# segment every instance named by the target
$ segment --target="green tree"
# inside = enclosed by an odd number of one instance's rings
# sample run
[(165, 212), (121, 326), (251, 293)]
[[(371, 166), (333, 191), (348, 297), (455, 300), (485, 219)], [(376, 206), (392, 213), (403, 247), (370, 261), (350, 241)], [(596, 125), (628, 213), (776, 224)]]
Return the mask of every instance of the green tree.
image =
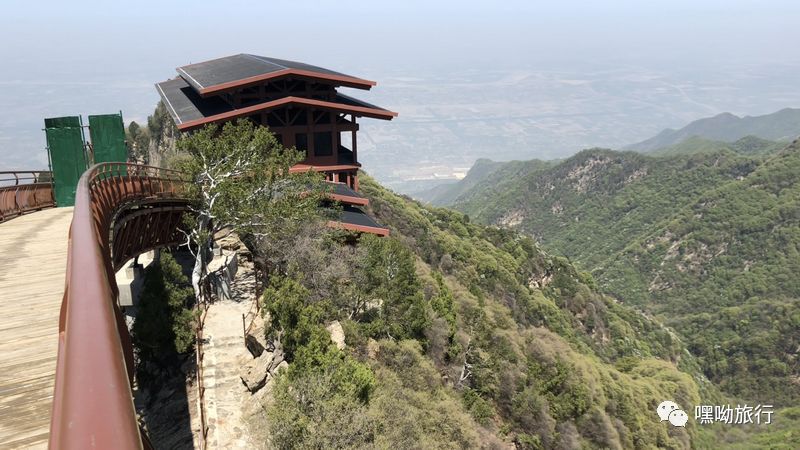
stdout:
[(188, 190), (194, 214), (187, 225), (187, 240), (194, 245), (195, 264), (192, 275), (192, 282), (197, 298), (203, 301), (207, 297), (203, 288), (214, 240), (221, 232), (248, 235), (256, 241), (273, 238), (294, 229), (316, 216), (324, 185), (321, 176), (312, 172), (290, 173), (289, 169), (304, 158), (296, 149), (285, 149), (269, 130), (244, 119), (221, 126), (213, 124), (182, 137), (176, 145), (187, 157), (178, 166), (190, 179)]
[(380, 303), (378, 310), (378, 317), (369, 324), (369, 330), (375, 337), (389, 337), (398, 339), (411, 338), (423, 338), (423, 333), (428, 324), (428, 319), (420, 283), (416, 274), (414, 255), (399, 241), (390, 237), (382, 238), (372, 235), (364, 235), (359, 242), (366, 247), (366, 259), (363, 267), (365, 283), (364, 289), (367, 298), (377, 299)]
[(336, 448), (357, 446), (371, 439), (371, 425), (364, 409), (376, 384), (374, 375), (371, 369), (334, 345), (327, 330), (323, 327), (326, 301), (314, 302), (308, 290), (296, 279), (275, 274), (264, 294), (265, 309), (271, 319), (271, 332), (274, 338), (279, 338), (287, 361), (291, 362), (287, 371), (279, 372), (274, 391), (274, 401), (267, 410), (274, 447), (280, 448)]
[(173, 119), (170, 116), (163, 101), (159, 101), (153, 114), (154, 115), (148, 116), (147, 123), (147, 128), (150, 134), (155, 141), (156, 145), (160, 144), (165, 134), (174, 135), (176, 130)]
[(126, 137), (129, 153), (129, 157), (132, 161), (147, 164), (149, 161), (148, 147), (149, 147), (150, 138), (148, 129), (141, 127), (137, 122), (132, 121), (129, 125), (126, 131)]
[(132, 338), (142, 360), (151, 363), (161, 364), (178, 354), (182, 354), (191, 351), (194, 343), (194, 327), (195, 315), (193, 311), (193, 294), (187, 278), (182, 272), (181, 267), (169, 253), (162, 253), (160, 259), (149, 266), (145, 271), (144, 281), (136, 318), (132, 331)]

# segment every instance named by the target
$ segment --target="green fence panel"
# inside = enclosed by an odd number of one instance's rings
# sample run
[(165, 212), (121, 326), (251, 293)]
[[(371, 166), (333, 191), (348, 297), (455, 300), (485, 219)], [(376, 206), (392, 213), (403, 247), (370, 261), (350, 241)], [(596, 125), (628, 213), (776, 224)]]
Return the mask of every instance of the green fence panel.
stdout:
[(75, 192), (79, 178), (88, 167), (88, 163), (84, 149), (84, 137), (80, 117), (65, 117), (61, 118), (45, 119), (45, 131), (49, 157), (53, 174), (54, 192), (57, 207), (73, 206), (75, 201)]
[(97, 115), (88, 115), (90, 133), (93, 151), (93, 160), (95, 164), (105, 162), (127, 162), (128, 156), (124, 126), (121, 113), (117, 114)]
[(45, 128), (52, 128), (75, 127), (81, 127), (82, 125), (81, 118), (78, 116), (66, 116), (68, 117), (48, 118), (44, 119), (45, 124)]

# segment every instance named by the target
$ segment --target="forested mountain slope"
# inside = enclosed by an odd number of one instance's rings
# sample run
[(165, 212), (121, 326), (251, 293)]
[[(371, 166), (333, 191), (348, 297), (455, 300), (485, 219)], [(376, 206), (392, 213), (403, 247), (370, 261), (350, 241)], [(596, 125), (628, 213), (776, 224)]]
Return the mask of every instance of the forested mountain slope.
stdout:
[[(264, 300), (275, 330), (280, 331), (290, 369), (276, 381), (266, 423), (277, 442), (289, 441), (297, 448), (359, 447), (442, 448), (670, 448), (711, 447), (711, 432), (692, 423), (685, 429), (659, 422), (655, 407), (669, 397), (689, 409), (700, 402), (722, 399), (714, 387), (700, 375), (698, 366), (679, 339), (660, 324), (598, 292), (591, 275), (577, 270), (565, 259), (547, 254), (531, 239), (510, 231), (471, 223), (463, 214), (451, 210), (430, 208), (390, 192), (364, 176), (361, 191), (371, 199), (371, 213), (393, 232), (388, 238), (361, 237), (355, 248), (331, 238), (300, 238), (291, 248), (272, 252), (288, 270), (285, 280), (275, 274)], [(347, 347), (340, 351), (331, 346), (322, 327), (333, 319), (342, 322)]]
[(718, 382), (722, 388), (761, 401), (776, 400), (784, 405), (795, 404), (800, 397), (800, 270), (800, 144), (796, 143), (769, 159), (744, 179), (724, 184), (705, 193), (690, 203), (675, 216), (656, 225), (596, 269), (610, 291), (633, 302), (646, 305), (682, 332), (690, 343), (690, 350), (701, 359), (707, 375)]
[(600, 287), (625, 303), (640, 306), (675, 328), (688, 341), (690, 350), (699, 357), (705, 374), (727, 391), (750, 399), (790, 404), (800, 398), (797, 357), (800, 346), (799, 270), (800, 216), (800, 145), (796, 142), (774, 155), (762, 158), (742, 156), (729, 151), (655, 158), (631, 152), (587, 150), (547, 170), (537, 171), (496, 189), (476, 187), (461, 196), (454, 206), (478, 221), (512, 227), (536, 237), (550, 252), (566, 255), (595, 276)]
[(522, 177), (506, 176), (503, 183), (496, 186), (489, 180), (462, 196), (452, 205), (480, 222), (514, 227), (536, 238), (556, 252), (578, 260), (585, 269), (591, 269), (612, 254), (621, 250), (649, 226), (672, 216), (689, 201), (707, 190), (746, 175), (756, 168), (759, 161), (727, 152), (704, 155), (683, 155), (672, 158), (655, 158), (633, 152), (620, 152), (591, 148), (580, 153), (551, 168), (535, 171)]
[(480, 192), (491, 189), (499, 191), (508, 190), (507, 186), (513, 186), (516, 180), (527, 176), (533, 173), (558, 164), (559, 160), (547, 161), (536, 160), (522, 161), (498, 162), (480, 158), (469, 171), (465, 178), (455, 183), (438, 186), (426, 192), (414, 194), (415, 199), (437, 206), (448, 206), (456, 202), (463, 196), (473, 192)]

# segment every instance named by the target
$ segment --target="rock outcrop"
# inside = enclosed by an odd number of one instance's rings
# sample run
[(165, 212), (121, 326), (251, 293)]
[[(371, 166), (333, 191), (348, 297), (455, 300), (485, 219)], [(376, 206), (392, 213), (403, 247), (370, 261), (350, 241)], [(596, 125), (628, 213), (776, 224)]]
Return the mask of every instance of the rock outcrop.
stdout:
[(345, 340), (345, 336), (344, 331), (339, 321), (335, 321), (330, 323), (326, 328), (330, 335), (331, 339), (340, 351), (346, 347)]
[(261, 355), (241, 367), (240, 376), (244, 384), (251, 393), (257, 392), (259, 390), (266, 384), (270, 367), (273, 361), (273, 354), (270, 352), (262, 351)]
[(269, 347), (266, 338), (266, 321), (260, 314), (256, 314), (245, 336), (245, 344), (252, 355), (256, 358), (260, 357), (264, 351)]

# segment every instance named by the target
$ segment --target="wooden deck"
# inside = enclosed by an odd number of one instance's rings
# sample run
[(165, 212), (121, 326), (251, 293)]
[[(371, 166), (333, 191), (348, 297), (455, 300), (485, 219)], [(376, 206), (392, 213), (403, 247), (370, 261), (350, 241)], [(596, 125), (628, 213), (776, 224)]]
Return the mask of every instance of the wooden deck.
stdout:
[(72, 208), (53, 208), (19, 217), (0, 224), (0, 449), (33, 448), (46, 448), (48, 436), (58, 342), (58, 318), (64, 288), (69, 226), (72, 218)]

